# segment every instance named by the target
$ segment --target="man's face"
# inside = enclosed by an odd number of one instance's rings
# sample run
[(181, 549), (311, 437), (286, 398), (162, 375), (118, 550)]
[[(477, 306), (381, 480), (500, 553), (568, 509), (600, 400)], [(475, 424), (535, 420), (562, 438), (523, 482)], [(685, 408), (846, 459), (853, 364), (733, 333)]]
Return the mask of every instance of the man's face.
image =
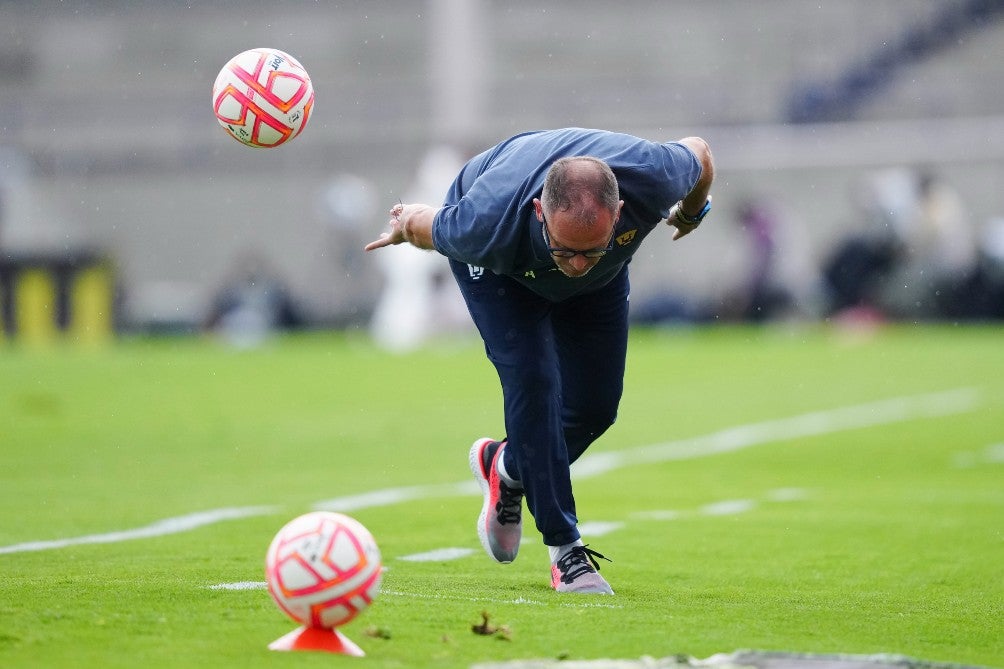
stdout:
[(615, 214), (605, 209), (598, 209), (593, 224), (585, 225), (575, 219), (574, 215), (567, 211), (557, 211), (545, 216), (540, 200), (535, 198), (534, 202), (538, 220), (542, 223), (542, 233), (557, 268), (567, 276), (574, 278), (585, 276), (612, 247), (613, 235), (620, 209)]

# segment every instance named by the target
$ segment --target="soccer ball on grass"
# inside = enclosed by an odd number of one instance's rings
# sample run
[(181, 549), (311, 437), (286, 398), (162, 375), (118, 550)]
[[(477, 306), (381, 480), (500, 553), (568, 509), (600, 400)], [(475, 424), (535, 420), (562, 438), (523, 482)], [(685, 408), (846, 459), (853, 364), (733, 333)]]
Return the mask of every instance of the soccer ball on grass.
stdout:
[(353, 518), (335, 512), (311, 512), (295, 518), (280, 529), (268, 548), (265, 571), (269, 593), (282, 611), (306, 627), (332, 629), (349, 622), (371, 604), (379, 590), (382, 564), (378, 546), (369, 531)]
[(262, 148), (276, 147), (297, 136), (305, 127), (313, 109), (314, 93), (310, 77), (301, 64), (286, 52), (269, 48), (254, 48), (236, 55), (220, 70), (213, 87), (213, 109), (219, 123), (233, 137), (247, 146)]

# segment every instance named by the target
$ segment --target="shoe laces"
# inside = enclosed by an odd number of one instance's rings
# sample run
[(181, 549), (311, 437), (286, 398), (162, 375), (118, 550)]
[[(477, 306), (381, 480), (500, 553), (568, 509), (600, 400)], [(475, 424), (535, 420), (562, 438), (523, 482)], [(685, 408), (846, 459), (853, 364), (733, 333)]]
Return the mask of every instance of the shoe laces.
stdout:
[[(499, 478), (499, 499), (495, 507), (497, 521), (502, 525), (513, 523), (517, 524), (521, 522), (523, 490), (509, 487)], [(495, 463), (495, 456), (506, 442), (502, 441), (492, 443), (485, 448), (482, 455), (485, 470), (490, 471)]]
[(595, 558), (599, 558), (611, 562), (613, 561), (598, 552), (588, 548), (589, 545), (575, 546), (557, 560), (555, 564), (561, 573), (561, 581), (570, 585), (579, 575), (599, 571), (600, 567)]
[(495, 509), (498, 522), (503, 525), (510, 523), (519, 523), (521, 518), (523, 491), (518, 489), (509, 488), (505, 483), (499, 480), (499, 500), (496, 505)]

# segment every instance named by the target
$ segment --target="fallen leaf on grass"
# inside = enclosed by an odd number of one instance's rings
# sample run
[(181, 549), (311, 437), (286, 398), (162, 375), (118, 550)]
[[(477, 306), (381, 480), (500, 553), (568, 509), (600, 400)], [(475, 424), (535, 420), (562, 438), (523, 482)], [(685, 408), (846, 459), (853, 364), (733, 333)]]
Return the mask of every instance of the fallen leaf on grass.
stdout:
[(471, 626), (472, 632), (478, 635), (489, 636), (495, 636), (499, 639), (509, 641), (511, 640), (511, 631), (508, 626), (504, 625), (498, 626), (494, 626), (489, 623), (490, 616), (487, 611), (481, 611), (482, 622)]
[(372, 638), (389, 639), (392, 637), (389, 629), (372, 625), (363, 630), (365, 635)]

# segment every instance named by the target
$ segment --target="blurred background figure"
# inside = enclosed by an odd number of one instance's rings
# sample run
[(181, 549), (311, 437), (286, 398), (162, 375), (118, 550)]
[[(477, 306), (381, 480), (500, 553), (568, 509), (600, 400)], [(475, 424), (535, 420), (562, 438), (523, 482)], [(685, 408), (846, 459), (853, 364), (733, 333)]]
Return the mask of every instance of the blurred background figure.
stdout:
[[(452, 277), (447, 259), (437, 252), (420, 250), (408, 244), (401, 244), (387, 249), (374, 257), (383, 275), (383, 287), (370, 323), (370, 331), (374, 341), (387, 350), (402, 352), (416, 349), (433, 337), (440, 335), (473, 332), (473, 326), (459, 291)], [(465, 160), (464, 154), (452, 146), (442, 144), (431, 147), (421, 161), (413, 182), (400, 198), (407, 202), (441, 203)]]
[(825, 270), (830, 299), (829, 313), (889, 319), (924, 320), (966, 316), (973, 310), (971, 286), (978, 259), (977, 232), (957, 190), (929, 170), (902, 169), (880, 170), (868, 176), (861, 190), (863, 196), (857, 203), (866, 228), (848, 235), (829, 258)]
[(252, 250), (243, 253), (234, 261), (233, 268), (213, 298), (205, 324), (205, 330), (219, 335), (228, 343), (240, 348), (249, 348), (262, 344), (276, 332), (298, 328), (305, 324), (302, 315), (285, 283), (260, 252)]
[(912, 173), (905, 169), (886, 169), (867, 174), (854, 186), (851, 199), (853, 222), (847, 225), (847, 231), (837, 242), (823, 264), (823, 276), (826, 293), (826, 316), (841, 319), (882, 320), (887, 316), (882, 293), (888, 279), (904, 258), (903, 235), (915, 217), (916, 197)]
[(845, 312), (885, 319), (930, 319), (969, 316), (974, 308), (973, 282), (978, 262), (977, 231), (958, 191), (930, 170), (895, 169), (877, 172), (868, 176), (858, 208), (865, 223), (865, 229), (847, 236), (830, 257), (825, 272), (830, 292), (829, 313)]
[(0, 254), (2, 254), (4, 246), (4, 225), (5, 203), (6, 195), (5, 191), (6, 185), (5, 180), (2, 174), (0, 174)]
[(923, 170), (916, 174), (917, 201), (913, 218), (906, 221), (909, 225), (901, 234), (905, 257), (900, 271), (894, 278), (896, 284), (890, 286), (889, 305), (894, 315), (927, 319), (966, 316), (972, 309), (966, 287), (977, 267), (977, 233), (962, 197), (955, 187), (930, 170)]
[(962, 286), (961, 293), (967, 297), (963, 306), (967, 309), (966, 316), (972, 319), (981, 321), (1004, 318), (1004, 218), (995, 218), (986, 223), (980, 236), (976, 265), (967, 282)]
[(963, 316), (968, 310), (969, 297), (963, 291), (976, 265), (976, 233), (959, 194), (953, 187), (928, 170), (911, 171), (908, 197), (912, 198), (894, 220), (895, 243), (897, 247), (897, 260), (880, 293), (880, 306), (887, 317), (899, 319), (937, 319), (952, 316)]
[(719, 316), (728, 320), (760, 322), (782, 319), (801, 319), (815, 317), (818, 311), (819, 270), (808, 239), (800, 225), (794, 225), (786, 216), (782, 216), (774, 199), (762, 196), (749, 196), (739, 201), (733, 220), (743, 234), (742, 242), (747, 246), (748, 263), (739, 283), (728, 290), (718, 311)]
[(370, 285), (376, 280), (371, 266), (358, 250), (368, 242), (372, 220), (380, 217), (376, 185), (368, 179), (352, 173), (341, 173), (332, 178), (321, 193), (319, 213), (325, 232), (328, 260), (337, 273), (335, 280), (326, 287), (334, 293), (333, 298), (339, 305), (340, 318), (343, 322), (335, 325), (357, 323), (370, 317), (373, 310), (371, 294), (359, 287)]

